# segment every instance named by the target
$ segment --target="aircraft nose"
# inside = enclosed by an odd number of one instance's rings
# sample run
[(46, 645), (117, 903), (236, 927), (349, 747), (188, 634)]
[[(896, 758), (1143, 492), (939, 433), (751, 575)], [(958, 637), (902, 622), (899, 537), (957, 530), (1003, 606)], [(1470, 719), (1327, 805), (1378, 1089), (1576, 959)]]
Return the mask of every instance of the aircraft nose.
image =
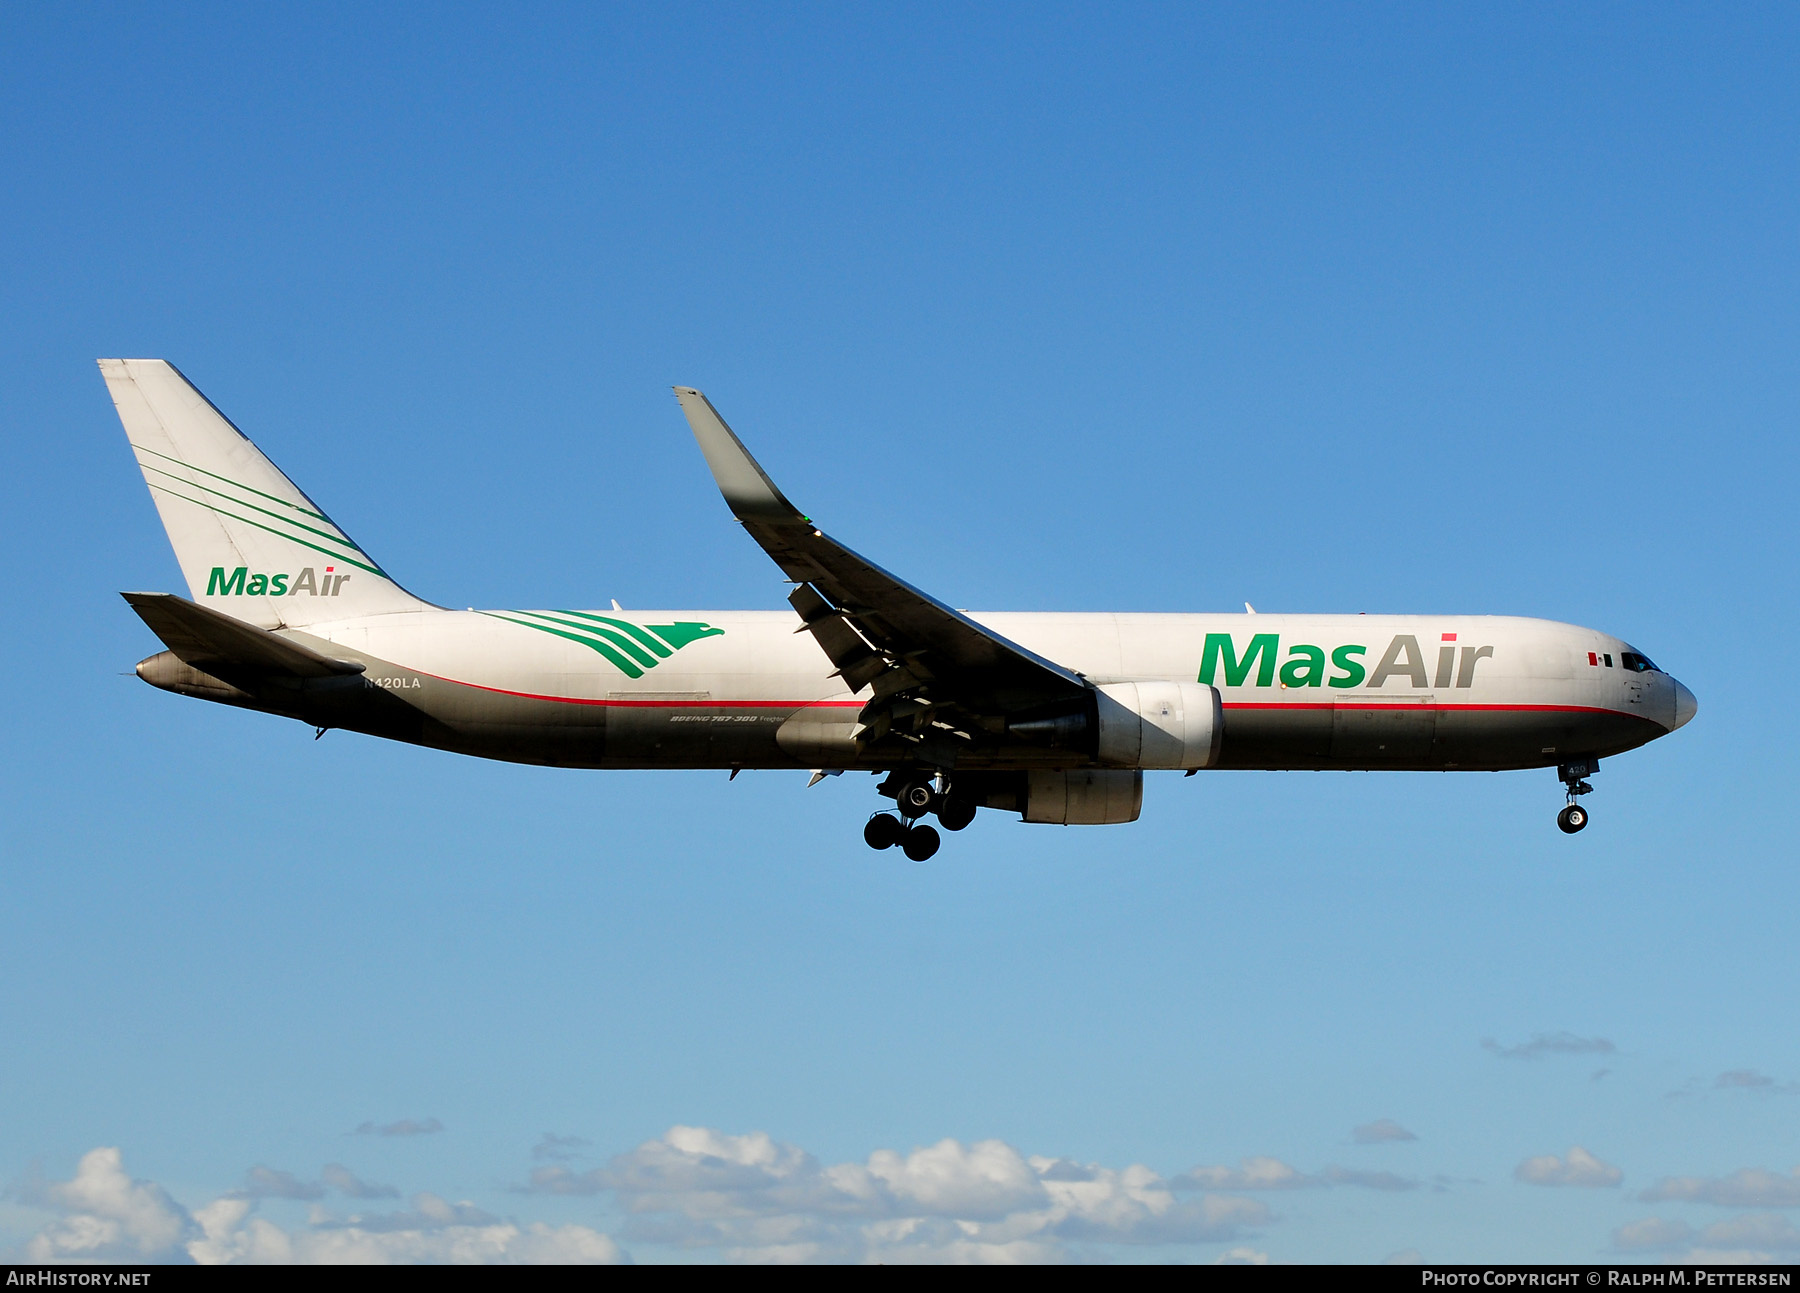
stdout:
[(1673, 730), (1681, 727), (1691, 720), (1697, 712), (1697, 700), (1693, 693), (1683, 684), (1674, 680), (1675, 701)]

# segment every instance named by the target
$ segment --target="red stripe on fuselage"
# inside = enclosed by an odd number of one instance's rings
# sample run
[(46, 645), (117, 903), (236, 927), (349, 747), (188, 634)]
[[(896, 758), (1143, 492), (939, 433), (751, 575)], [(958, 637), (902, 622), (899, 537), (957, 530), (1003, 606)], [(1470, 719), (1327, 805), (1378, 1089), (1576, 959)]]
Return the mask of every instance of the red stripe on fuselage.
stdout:
[[(405, 671), (482, 691), (528, 699), (577, 705), (645, 708), (767, 708), (786, 709), (809, 708), (861, 708), (865, 702), (854, 700), (821, 700), (665, 699), (589, 698), (545, 695), (494, 687), (440, 676), (416, 669)], [(1398, 701), (1382, 702), (1225, 702), (1221, 706), (1228, 710), (1329, 710), (1341, 708), (1359, 710), (1423, 710), (1477, 712), (1579, 713), (1604, 714), (1655, 722), (1645, 715), (1599, 707), (1549, 704), (1421, 704)]]
[(850, 707), (861, 708), (864, 702), (853, 700), (806, 701), (802, 700), (678, 699), (637, 699), (589, 698), (545, 695), (495, 687), (434, 675), (422, 670), (394, 667), (437, 680), (486, 692), (528, 699), (577, 705), (610, 707), (659, 708), (668, 707), (685, 708), (712, 707), (795, 709), (825, 707)]

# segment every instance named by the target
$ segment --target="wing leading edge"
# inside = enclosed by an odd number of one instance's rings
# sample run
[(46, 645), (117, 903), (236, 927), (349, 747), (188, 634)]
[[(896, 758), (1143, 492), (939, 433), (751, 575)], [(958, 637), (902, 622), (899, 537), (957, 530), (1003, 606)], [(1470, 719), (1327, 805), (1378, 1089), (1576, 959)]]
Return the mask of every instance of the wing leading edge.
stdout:
[(862, 714), (864, 740), (877, 740), (891, 731), (916, 742), (973, 741), (1019, 729), (1019, 720), (1084, 709), (1094, 693), (1085, 678), (1001, 636), (836, 542), (787, 500), (699, 389), (677, 386), (674, 391), (725, 500), (744, 527), (797, 587), (788, 600), (852, 691), (871, 686), (874, 695)]

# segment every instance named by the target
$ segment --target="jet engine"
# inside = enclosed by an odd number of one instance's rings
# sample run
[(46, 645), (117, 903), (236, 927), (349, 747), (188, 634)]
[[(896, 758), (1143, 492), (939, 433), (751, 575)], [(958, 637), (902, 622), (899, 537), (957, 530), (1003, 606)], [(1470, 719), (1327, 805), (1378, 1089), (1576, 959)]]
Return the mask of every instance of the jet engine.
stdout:
[(1141, 681), (1105, 684), (1098, 687), (1098, 761), (1128, 768), (1198, 770), (1216, 764), (1223, 734), (1221, 697), (1215, 687), (1197, 682)]
[(1056, 824), (1120, 824), (1135, 821), (1141, 812), (1143, 785), (1142, 772), (1102, 769), (1082, 769), (1067, 771), (1030, 771), (1026, 776), (1024, 801), (1020, 808), (1023, 821)]

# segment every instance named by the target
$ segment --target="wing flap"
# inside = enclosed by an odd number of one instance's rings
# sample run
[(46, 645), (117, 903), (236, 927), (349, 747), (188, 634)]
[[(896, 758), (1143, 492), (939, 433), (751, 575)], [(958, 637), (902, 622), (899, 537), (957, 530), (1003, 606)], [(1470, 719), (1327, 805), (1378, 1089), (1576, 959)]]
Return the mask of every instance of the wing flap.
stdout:
[(889, 669), (889, 664), (863, 637), (840, 610), (834, 607), (809, 583), (800, 583), (788, 599), (803, 621), (803, 631), (810, 632), (852, 691), (860, 690)]

